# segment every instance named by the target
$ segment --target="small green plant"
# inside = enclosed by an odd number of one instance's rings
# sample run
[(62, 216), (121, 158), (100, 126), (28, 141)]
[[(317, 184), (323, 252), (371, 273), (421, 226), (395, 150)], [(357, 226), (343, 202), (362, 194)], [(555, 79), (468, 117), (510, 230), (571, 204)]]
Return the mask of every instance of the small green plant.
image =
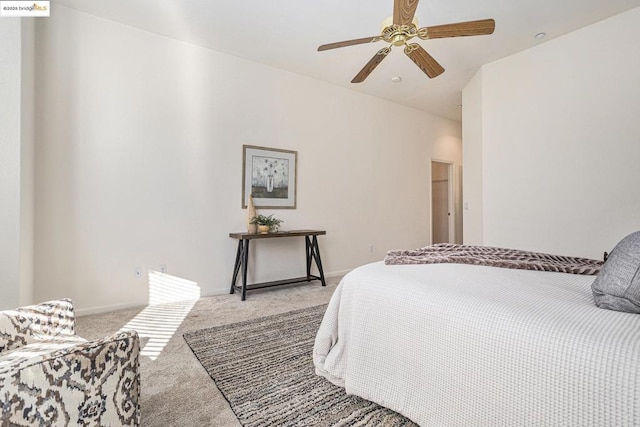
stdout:
[(272, 215), (267, 216), (260, 214), (261, 215), (254, 216), (250, 221), (251, 224), (263, 225), (271, 227), (276, 227), (285, 221), (275, 218), (272, 213)]

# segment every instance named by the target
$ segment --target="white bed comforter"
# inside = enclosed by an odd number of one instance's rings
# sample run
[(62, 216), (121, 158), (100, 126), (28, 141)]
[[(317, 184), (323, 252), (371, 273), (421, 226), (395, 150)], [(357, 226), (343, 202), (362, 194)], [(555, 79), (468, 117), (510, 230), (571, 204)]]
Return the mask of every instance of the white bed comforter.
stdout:
[(316, 337), (313, 356), (317, 373), (354, 394), (395, 410), (424, 426), (640, 426), (640, 315), (615, 312), (598, 308), (594, 305), (590, 286), (595, 277), (558, 273), (517, 270), (458, 264), (390, 265), (375, 263), (358, 268), (345, 276), (333, 296)]

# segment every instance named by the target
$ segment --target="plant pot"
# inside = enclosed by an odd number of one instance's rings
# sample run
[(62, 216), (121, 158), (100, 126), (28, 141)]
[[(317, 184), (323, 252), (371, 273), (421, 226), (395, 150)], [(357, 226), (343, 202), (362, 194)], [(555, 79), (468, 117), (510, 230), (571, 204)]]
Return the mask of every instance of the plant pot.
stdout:
[(262, 234), (266, 234), (269, 232), (271, 227), (268, 225), (258, 225), (258, 231)]

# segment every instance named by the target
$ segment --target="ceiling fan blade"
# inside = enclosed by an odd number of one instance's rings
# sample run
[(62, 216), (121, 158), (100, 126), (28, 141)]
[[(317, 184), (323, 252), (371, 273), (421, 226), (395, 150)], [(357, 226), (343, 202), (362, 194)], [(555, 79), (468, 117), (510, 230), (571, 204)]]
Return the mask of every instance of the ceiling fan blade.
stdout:
[(390, 47), (385, 47), (377, 52), (352, 80), (351, 83), (359, 83), (364, 81), (368, 76), (382, 61), (389, 53), (391, 51)]
[(404, 50), (405, 54), (410, 57), (417, 66), (430, 78), (436, 77), (445, 71), (443, 67), (430, 55), (419, 45), (415, 43), (406, 45)]
[(317, 50), (319, 51), (323, 51), (338, 48), (350, 46), (375, 42), (376, 42), (382, 39), (378, 36), (368, 37), (357, 39), (326, 44), (319, 46)]
[(415, 14), (416, 9), (418, 5), (418, 0), (394, 0), (393, 19), (393, 24), (400, 25), (406, 25), (411, 24)]
[(418, 32), (420, 39), (429, 39), (455, 37), (465, 36), (488, 35), (493, 33), (495, 29), (495, 21), (492, 19), (481, 20), (464, 22), (420, 28)]

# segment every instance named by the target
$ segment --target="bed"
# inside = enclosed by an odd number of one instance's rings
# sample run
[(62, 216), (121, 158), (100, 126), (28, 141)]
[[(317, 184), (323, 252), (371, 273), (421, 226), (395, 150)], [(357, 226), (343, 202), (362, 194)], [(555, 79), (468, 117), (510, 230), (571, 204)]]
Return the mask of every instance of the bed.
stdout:
[(596, 276), (544, 271), (536, 271), (450, 263), (438, 264), (388, 265), (379, 262), (357, 268), (344, 277), (331, 299), (316, 338), (313, 356), (317, 374), (357, 395), (399, 412), (422, 426), (640, 426), (640, 315), (600, 309), (594, 305), (591, 286)]

